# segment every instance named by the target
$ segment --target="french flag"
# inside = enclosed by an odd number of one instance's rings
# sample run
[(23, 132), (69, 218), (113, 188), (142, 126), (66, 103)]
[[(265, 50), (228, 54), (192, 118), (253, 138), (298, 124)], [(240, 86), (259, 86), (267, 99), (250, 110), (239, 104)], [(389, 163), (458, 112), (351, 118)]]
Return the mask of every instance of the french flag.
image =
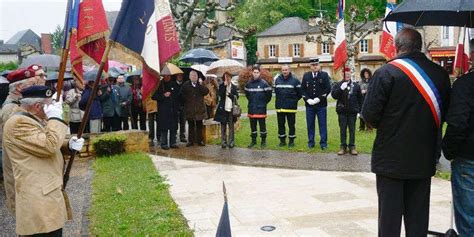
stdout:
[(136, 57), (142, 61), (143, 65), (143, 71), (142, 92), (143, 98), (145, 101), (158, 86), (160, 67), (168, 60), (180, 51), (179, 39), (175, 24), (172, 15), (169, 0), (123, 0), (122, 5), (110, 37), (110, 39), (116, 47)]
[(461, 75), (467, 72), (468, 72), (470, 63), (469, 64), (470, 54), (470, 32), (469, 28), (462, 27), (464, 28), (460, 28), (460, 32), (458, 40), (458, 44), (456, 48), (456, 54), (454, 64), (454, 68), (457, 75)]
[[(402, 27), (403, 26), (401, 23), (395, 22), (390, 22), (388, 21), (383, 23), (383, 30), (381, 39), (380, 50), (381, 53), (384, 54), (387, 59), (391, 59), (395, 57), (396, 53), (395, 44), (394, 40), (397, 33)], [(396, 0), (388, 0), (387, 3), (386, 8), (385, 17), (392, 11), (396, 8)]]
[(336, 48), (334, 56), (334, 70), (336, 70), (343, 66), (347, 60), (347, 44), (345, 36), (344, 14), (345, 2), (345, 0), (339, 0), (337, 10), (336, 12), (338, 23), (337, 22), (336, 33), (335, 44)]

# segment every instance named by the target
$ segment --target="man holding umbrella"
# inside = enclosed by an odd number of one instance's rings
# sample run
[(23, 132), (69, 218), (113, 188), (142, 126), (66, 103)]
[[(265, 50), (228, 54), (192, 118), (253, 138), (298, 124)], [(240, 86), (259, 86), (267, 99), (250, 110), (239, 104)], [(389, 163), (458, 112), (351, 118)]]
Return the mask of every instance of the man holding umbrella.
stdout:
[(428, 231), (430, 190), (431, 178), (436, 172), (436, 160), (439, 156), (441, 130), (448, 104), (450, 88), (448, 73), (441, 67), (431, 61), (421, 52), (422, 38), (419, 32), (411, 28), (404, 28), (396, 35), (395, 44), (397, 56), (375, 72), (369, 83), (368, 93), (362, 109), (362, 116), (366, 122), (378, 129), (372, 153), (371, 170), (375, 173), (379, 207), (379, 236), (400, 236), (401, 222), (403, 215), (406, 236), (426, 236)]

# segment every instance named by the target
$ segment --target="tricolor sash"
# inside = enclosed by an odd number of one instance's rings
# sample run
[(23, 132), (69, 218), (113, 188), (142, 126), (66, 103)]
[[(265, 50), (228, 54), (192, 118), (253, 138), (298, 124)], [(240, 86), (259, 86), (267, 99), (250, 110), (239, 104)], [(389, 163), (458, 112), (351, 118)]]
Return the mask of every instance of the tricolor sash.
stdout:
[(438, 128), (440, 128), (441, 122), (441, 99), (438, 90), (430, 78), (420, 66), (413, 61), (405, 58), (406, 59), (397, 59), (388, 63), (403, 71), (413, 83), (428, 105), (431, 111), (435, 122)]

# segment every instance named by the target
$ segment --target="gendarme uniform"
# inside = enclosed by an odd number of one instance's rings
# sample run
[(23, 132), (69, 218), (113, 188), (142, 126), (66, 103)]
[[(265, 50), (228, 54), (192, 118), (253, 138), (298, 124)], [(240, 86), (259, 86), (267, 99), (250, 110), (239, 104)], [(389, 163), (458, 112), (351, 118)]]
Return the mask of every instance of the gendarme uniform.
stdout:
[(302, 96), (301, 93), (301, 84), (299, 80), (294, 77), (291, 72), (286, 79), (281, 73), (275, 81), (275, 96), (276, 94), (275, 106), (277, 114), (278, 126), (278, 134), (280, 141), (280, 146), (286, 145), (286, 141), (285, 120), (289, 121), (288, 122), (289, 132), (288, 136), (289, 138), (289, 146), (294, 146), (294, 139), (296, 138), (295, 129), (295, 116), (297, 111), (298, 103)]
[[(64, 121), (58, 118), (52, 118), (46, 121), (22, 109), (16, 113), (4, 124), (3, 144), (4, 152), (10, 158), (13, 170), (13, 176), (15, 181), (16, 233), (20, 235), (29, 235), (41, 233), (47, 233), (62, 229), (68, 217), (68, 210), (65, 193), (62, 193), (64, 161), (60, 149), (64, 142), (68, 127)], [(47, 86), (33, 86), (25, 89), (22, 93), (23, 98), (46, 98), (52, 96), (52, 92)]]

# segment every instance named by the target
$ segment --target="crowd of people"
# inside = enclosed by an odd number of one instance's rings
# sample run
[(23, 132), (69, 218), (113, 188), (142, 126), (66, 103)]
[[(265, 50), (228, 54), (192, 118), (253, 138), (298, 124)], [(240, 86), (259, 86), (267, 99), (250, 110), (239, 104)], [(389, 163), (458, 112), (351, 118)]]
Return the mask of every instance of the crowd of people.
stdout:
[[(426, 236), (428, 230), (431, 177), (435, 174), (437, 161), (443, 152), (446, 158), (452, 161), (452, 186), (456, 226), (462, 237), (474, 235), (474, 204), (472, 197), (474, 170), (470, 149), (474, 143), (473, 88), (474, 73), (465, 74), (454, 83), (452, 91), (448, 73), (440, 66), (430, 60), (421, 52), (422, 36), (414, 29), (404, 28), (397, 34), (395, 41), (397, 56), (372, 74), (370, 70), (362, 69), (359, 81), (351, 77), (350, 69), (344, 67), (342, 81), (332, 83), (328, 73), (321, 70), (318, 58), (312, 58), (310, 62), (311, 71), (305, 73), (301, 81), (293, 75), (288, 65), (283, 65), (272, 86), (263, 79), (259, 65), (252, 66), (252, 79), (246, 82), (242, 90), (248, 102), (248, 116), (250, 123), (250, 148), (255, 147), (260, 133), (260, 147), (266, 147), (268, 133), (266, 124), (267, 106), (275, 93), (275, 108), (277, 115), (279, 146), (295, 147), (298, 100), (303, 99), (305, 103), (308, 149), (316, 146), (315, 122), (318, 121), (320, 150), (328, 149), (327, 114), (328, 96), (334, 97), (340, 132), (340, 149), (337, 154), (357, 155), (355, 140), (356, 120), (360, 119), (360, 130), (378, 129), (372, 152), (371, 169), (375, 173), (379, 207), (379, 236), (400, 236), (402, 216), (404, 220), (406, 236)], [(84, 73), (85, 86), (75, 80), (66, 81), (58, 101), (54, 89), (45, 85), (45, 73), (39, 64), (8, 73), (9, 93), (3, 104), (0, 119), (2, 146), (2, 166), (7, 208), (15, 216), (19, 236), (43, 233), (60, 236), (66, 220), (71, 217), (66, 194), (62, 188), (63, 160), (61, 148), (66, 148), (66, 152), (81, 151), (85, 139), (76, 138), (88, 99), (92, 96), (96, 70)], [(239, 90), (232, 82), (232, 74), (226, 71), (220, 79), (213, 75), (202, 75), (198, 70), (190, 70), (186, 81), (183, 74), (162, 76), (159, 86), (150, 98), (142, 98), (140, 75), (110, 77), (104, 78), (93, 100), (85, 132), (97, 133), (123, 130), (134, 129), (147, 130), (147, 115), (150, 141), (158, 140), (162, 149), (178, 148), (177, 138), (189, 147), (194, 145), (205, 146), (203, 132), (204, 120), (213, 119), (221, 124), (221, 148), (235, 147), (234, 125), (240, 115), (238, 106)], [(441, 135), (444, 121), (448, 124), (444, 139)], [(67, 128), (73, 136), (65, 142)]]

